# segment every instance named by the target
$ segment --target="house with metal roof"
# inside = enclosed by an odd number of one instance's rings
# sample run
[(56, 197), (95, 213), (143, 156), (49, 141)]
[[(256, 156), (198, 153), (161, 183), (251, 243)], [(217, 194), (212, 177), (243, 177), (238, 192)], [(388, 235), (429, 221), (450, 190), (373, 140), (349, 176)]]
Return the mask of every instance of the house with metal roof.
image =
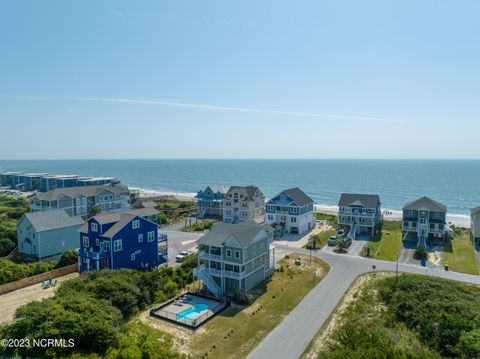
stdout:
[(343, 193), (339, 201), (338, 208), (339, 206), (337, 223), (338, 229), (346, 230), (347, 233), (350, 238), (355, 239), (359, 236), (364, 236), (368, 238), (373, 239), (377, 230), (379, 229), (382, 219), (380, 198), (378, 195), (364, 194), (357, 194)]
[(471, 233), (472, 239), (475, 244), (480, 245), (480, 207), (476, 207), (471, 210)]
[(168, 237), (164, 234), (159, 234), (156, 219), (158, 212), (153, 208), (142, 208), (126, 211), (106, 212), (90, 218), (85, 225), (80, 228), (79, 258), (80, 272), (89, 272), (94, 270), (128, 268), (146, 271), (151, 270), (168, 261)]
[(61, 255), (64, 251), (79, 248), (78, 243), (78, 231), (85, 221), (80, 217), (72, 217), (67, 214), (65, 210), (58, 209), (53, 211), (43, 212), (32, 212), (24, 214), (19, 221), (17, 225), (18, 247), (19, 252), (39, 259)]
[(237, 290), (248, 291), (260, 283), (272, 274), (274, 270), (274, 249), (271, 244), (273, 240), (273, 228), (267, 224), (259, 224), (253, 221), (249, 221), (236, 224), (218, 223), (206, 234), (198, 240), (198, 265), (193, 274), (206, 288), (214, 296), (220, 297)]
[(37, 192), (31, 201), (31, 209), (37, 211), (48, 211), (54, 209), (65, 209), (69, 215), (74, 216), (82, 215), (83, 216), (87, 215), (90, 208), (97, 205), (103, 211), (107, 211), (121, 209), (128, 209), (130, 204), (130, 194), (129, 189), (125, 185), (112, 183), (107, 185), (97, 185), (78, 187), (59, 188), (46, 192)]
[(428, 197), (425, 196), (407, 203), (403, 208), (403, 212), (402, 231), (404, 240), (413, 240), (417, 242), (417, 247), (426, 248), (427, 240), (440, 239), (445, 239), (447, 234), (446, 219), (447, 207), (444, 205)]
[(228, 190), (226, 186), (220, 185), (209, 185), (204, 189), (199, 190), (195, 197), (198, 210), (198, 218), (217, 218), (223, 216), (223, 209), (224, 197)]
[(265, 222), (275, 228), (277, 234), (281, 236), (285, 233), (303, 234), (313, 229), (315, 225), (314, 210), (314, 200), (297, 187), (284, 190), (266, 203), (265, 210)]
[(252, 220), (258, 223), (263, 223), (265, 219), (264, 213), (265, 197), (259, 188), (255, 186), (231, 186), (226, 194), (225, 193), (223, 204), (223, 221), (226, 223), (239, 223), (245, 221), (250, 221)]

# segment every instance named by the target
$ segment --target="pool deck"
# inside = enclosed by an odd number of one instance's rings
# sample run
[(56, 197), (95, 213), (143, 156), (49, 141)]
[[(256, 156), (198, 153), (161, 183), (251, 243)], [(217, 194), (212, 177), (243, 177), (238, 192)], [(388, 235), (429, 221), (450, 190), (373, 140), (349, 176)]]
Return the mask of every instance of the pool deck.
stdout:
[[(204, 297), (189, 293), (163, 306), (152, 311), (151, 313), (156, 316), (186, 325), (195, 327), (207, 320), (223, 309), (226, 305), (218, 301)], [(192, 319), (179, 320), (177, 316), (180, 313), (193, 307), (199, 304), (205, 304), (210, 308), (201, 312), (198, 317), (200, 321), (196, 318)]]

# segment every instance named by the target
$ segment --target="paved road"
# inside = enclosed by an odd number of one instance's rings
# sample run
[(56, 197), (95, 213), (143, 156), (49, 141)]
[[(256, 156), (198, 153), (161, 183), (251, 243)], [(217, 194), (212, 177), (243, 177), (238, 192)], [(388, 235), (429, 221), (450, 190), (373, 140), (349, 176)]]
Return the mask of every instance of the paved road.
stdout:
[[(302, 301), (254, 350), (247, 358), (252, 359), (298, 359), (305, 349), (328, 318), (354, 280), (360, 275), (372, 271), (372, 265), (376, 266), (376, 271), (395, 271), (396, 263), (376, 260), (360, 257), (340, 255), (319, 251), (313, 254), (327, 262), (331, 268), (329, 273)], [(426, 269), (415, 265), (399, 264), (398, 268), (400, 272), (424, 274), (480, 285), (480, 276), (476, 276), (434, 269)], [(288, 248), (289, 251), (308, 254), (306, 250)]]

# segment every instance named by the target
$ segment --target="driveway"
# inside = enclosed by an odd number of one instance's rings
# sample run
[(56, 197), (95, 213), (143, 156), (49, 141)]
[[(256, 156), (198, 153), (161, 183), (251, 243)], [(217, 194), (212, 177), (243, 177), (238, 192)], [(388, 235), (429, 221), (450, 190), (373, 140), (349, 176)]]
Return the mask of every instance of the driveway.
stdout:
[[(372, 265), (376, 266), (376, 271), (394, 271), (397, 263), (370, 259), (362, 257), (339, 255), (318, 250), (314, 255), (327, 262), (330, 266), (330, 272), (300, 303), (249, 355), (248, 359), (298, 359), (328, 318), (354, 280), (360, 275), (372, 271)], [(428, 275), (480, 285), (480, 276), (477, 276), (445, 271), (438, 269), (423, 268), (417, 265), (401, 264), (397, 265), (400, 272)], [(308, 254), (308, 251), (294, 248), (284, 248), (299, 253)]]

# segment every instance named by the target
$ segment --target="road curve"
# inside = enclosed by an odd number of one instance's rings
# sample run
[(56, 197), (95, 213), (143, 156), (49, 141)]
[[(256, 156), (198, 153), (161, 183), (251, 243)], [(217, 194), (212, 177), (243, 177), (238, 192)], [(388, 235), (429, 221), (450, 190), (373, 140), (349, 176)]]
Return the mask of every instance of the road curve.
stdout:
[[(305, 349), (328, 318), (353, 282), (360, 275), (371, 271), (374, 264), (377, 271), (396, 271), (396, 263), (352, 256), (333, 254), (320, 251), (312, 254), (330, 264), (330, 272), (268, 336), (249, 354), (248, 359), (298, 359)], [(399, 272), (423, 274), (480, 285), (480, 276), (470, 275), (434, 269), (426, 269), (415, 265), (399, 264), (398, 268)], [(286, 247), (279, 247), (288, 251), (305, 254), (310, 253), (302, 249), (294, 249)]]

